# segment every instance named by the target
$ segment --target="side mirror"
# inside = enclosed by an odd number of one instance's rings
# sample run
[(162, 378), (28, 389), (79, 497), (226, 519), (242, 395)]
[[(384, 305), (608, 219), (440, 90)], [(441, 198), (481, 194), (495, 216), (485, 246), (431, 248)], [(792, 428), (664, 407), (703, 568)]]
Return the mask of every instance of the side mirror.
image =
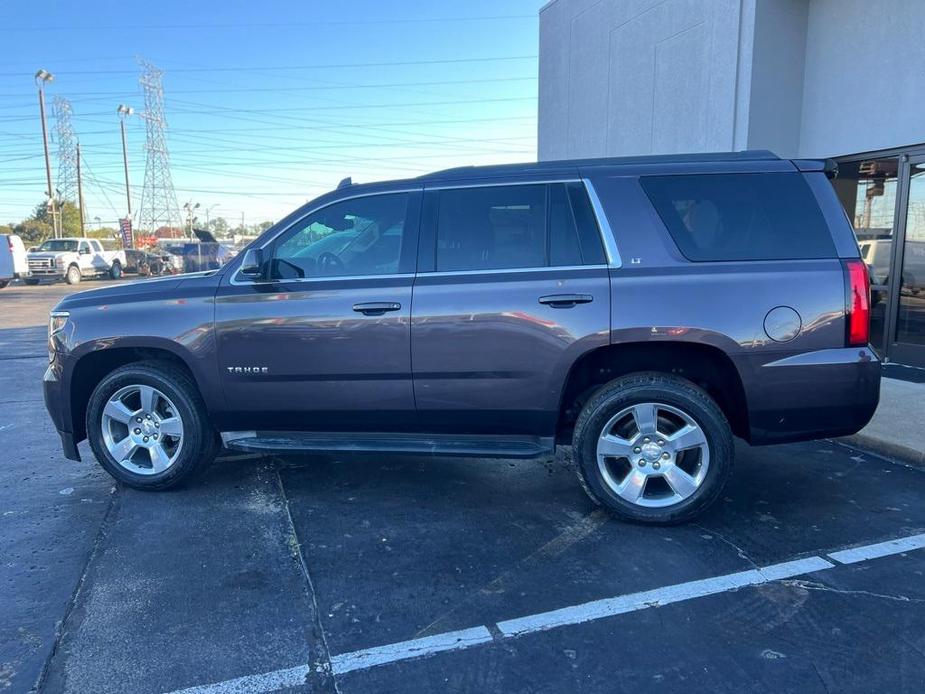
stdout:
[(239, 271), (242, 276), (254, 279), (258, 279), (262, 277), (264, 268), (263, 253), (262, 249), (252, 248), (245, 252)]

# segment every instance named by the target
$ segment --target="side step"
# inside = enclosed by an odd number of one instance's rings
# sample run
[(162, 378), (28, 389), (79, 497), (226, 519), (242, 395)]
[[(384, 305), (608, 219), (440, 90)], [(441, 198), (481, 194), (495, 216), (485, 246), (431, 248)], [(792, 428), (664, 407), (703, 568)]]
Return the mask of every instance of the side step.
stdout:
[(232, 449), (251, 452), (306, 452), (395, 453), (419, 455), (527, 459), (554, 456), (554, 439), (550, 437), (504, 436), (481, 436), (324, 432), (320, 433), (304, 432), (252, 432), (225, 432), (221, 434), (224, 445)]

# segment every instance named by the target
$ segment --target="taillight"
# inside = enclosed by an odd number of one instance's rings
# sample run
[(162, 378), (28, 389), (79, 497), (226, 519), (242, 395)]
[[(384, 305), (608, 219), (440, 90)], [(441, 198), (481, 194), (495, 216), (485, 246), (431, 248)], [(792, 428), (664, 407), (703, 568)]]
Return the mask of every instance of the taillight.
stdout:
[(843, 262), (846, 271), (847, 291), (846, 303), (847, 341), (847, 346), (867, 346), (869, 339), (870, 301), (870, 285), (867, 265), (861, 260), (848, 260)]

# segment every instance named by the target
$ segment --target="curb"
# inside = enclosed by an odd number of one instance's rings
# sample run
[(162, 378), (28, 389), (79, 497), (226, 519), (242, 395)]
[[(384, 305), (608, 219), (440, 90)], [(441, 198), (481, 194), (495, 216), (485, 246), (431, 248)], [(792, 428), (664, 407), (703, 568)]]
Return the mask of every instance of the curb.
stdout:
[(884, 440), (880, 438), (859, 433), (851, 436), (841, 437), (837, 440), (849, 445), (884, 456), (894, 458), (904, 463), (925, 468), (925, 451), (901, 444)]

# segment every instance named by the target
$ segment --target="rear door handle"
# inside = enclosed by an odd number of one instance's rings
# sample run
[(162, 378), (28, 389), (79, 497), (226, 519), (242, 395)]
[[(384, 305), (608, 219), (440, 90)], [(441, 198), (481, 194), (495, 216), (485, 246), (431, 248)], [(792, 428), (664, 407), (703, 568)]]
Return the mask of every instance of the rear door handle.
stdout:
[(401, 304), (396, 302), (369, 302), (365, 303), (358, 303), (353, 305), (353, 310), (369, 316), (377, 316), (385, 314), (387, 312), (396, 311), (401, 309)]
[(540, 297), (538, 301), (542, 304), (548, 305), (553, 308), (571, 308), (578, 304), (589, 303), (593, 301), (593, 296), (586, 294), (557, 294), (555, 295), (549, 295)]

